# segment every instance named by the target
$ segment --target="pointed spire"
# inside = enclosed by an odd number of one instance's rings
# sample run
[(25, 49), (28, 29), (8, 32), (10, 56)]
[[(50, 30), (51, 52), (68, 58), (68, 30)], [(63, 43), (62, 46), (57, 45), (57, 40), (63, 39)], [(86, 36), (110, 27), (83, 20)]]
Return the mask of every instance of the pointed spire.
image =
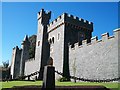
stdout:
[(29, 40), (28, 35), (25, 35), (25, 36), (21, 44), (22, 46), (23, 49), (23, 45), (29, 45), (30, 44)]
[(23, 42), (24, 41), (28, 41), (28, 35), (25, 35)]

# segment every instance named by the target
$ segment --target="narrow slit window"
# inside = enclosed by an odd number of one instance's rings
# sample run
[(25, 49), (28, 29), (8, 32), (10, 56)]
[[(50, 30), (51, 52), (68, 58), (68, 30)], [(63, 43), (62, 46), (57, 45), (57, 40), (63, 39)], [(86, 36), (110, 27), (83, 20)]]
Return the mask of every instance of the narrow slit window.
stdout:
[(38, 47), (40, 45), (40, 41), (38, 41)]
[(58, 32), (58, 41), (60, 38), (60, 34)]
[(53, 45), (54, 43), (54, 36), (52, 39)]

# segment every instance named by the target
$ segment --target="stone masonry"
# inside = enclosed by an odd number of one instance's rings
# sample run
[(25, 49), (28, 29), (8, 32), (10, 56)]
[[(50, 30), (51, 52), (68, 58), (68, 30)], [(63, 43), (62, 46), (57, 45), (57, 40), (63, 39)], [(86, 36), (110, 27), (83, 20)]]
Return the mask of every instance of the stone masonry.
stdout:
[(102, 39), (100, 40), (97, 39), (97, 37), (94, 37), (92, 38), (90, 43), (87, 43), (85, 39), (82, 43), (82, 45), (78, 45), (78, 43), (75, 43), (74, 47), (71, 48), (71, 44), (69, 47), (69, 55), (70, 59), (69, 60), (70, 74), (79, 77), (88, 79), (97, 79), (95, 80), (103, 79), (103, 80), (107, 79), (111, 79), (120, 77), (119, 72), (118, 74), (119, 70), (118, 65), (119, 67), (120, 63), (118, 55), (118, 50), (119, 50), (118, 46), (120, 42), (120, 37), (117, 36), (120, 34), (120, 30), (114, 30), (114, 35), (110, 37), (108, 33), (102, 34)]
[[(17, 47), (13, 49), (12, 61), (11, 68), (11, 74), (13, 78), (24, 75), (28, 75), (36, 71), (40, 71), (41, 72), (37, 75), (30, 78), (31, 79), (35, 79), (36, 76), (38, 80), (43, 78), (43, 74), (44, 66), (46, 66), (48, 61), (49, 57), (53, 57), (53, 65), (57, 71), (61, 72), (63, 73), (63, 77), (65, 77), (69, 80), (70, 80), (69, 76), (72, 75), (79, 77), (82, 77), (88, 79), (108, 79), (120, 77), (119, 70), (120, 62), (119, 57), (120, 57), (119, 53), (120, 39), (119, 33), (120, 35), (120, 29), (118, 29), (114, 30), (114, 35), (110, 37), (108, 33), (103, 34), (101, 40), (98, 40), (96, 36), (92, 38), (93, 27), (93, 23), (83, 19), (64, 13), (61, 15), (56, 19), (50, 23), (49, 23), (51, 16), (51, 11), (49, 12), (45, 12), (43, 8), (38, 14), (38, 28), (36, 40), (35, 52), (35, 56), (31, 58), (30, 57), (29, 52), (29, 48), (31, 44), (31, 42), (29, 42), (29, 37), (26, 37), (23, 44), (23, 48), (21, 50)], [(61, 77), (57, 74), (55, 74), (55, 78), (58, 79)], [(15, 68), (19, 68), (17, 72)], [(18, 53), (16, 53), (17, 51), (18, 49)]]

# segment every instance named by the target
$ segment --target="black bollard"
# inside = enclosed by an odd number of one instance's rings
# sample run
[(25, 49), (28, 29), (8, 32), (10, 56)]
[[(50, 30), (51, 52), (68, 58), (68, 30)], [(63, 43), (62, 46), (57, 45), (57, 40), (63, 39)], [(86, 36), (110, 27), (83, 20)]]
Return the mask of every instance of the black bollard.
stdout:
[(46, 89), (55, 90), (55, 67), (54, 67), (50, 65), (44, 67), (43, 80), (43, 84), (42, 89)]

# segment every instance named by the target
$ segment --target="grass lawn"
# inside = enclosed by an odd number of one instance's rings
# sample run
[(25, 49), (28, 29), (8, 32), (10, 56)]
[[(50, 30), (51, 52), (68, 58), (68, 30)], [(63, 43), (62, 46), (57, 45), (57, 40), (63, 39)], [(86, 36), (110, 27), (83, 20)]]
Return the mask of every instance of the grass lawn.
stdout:
[(2, 83), (2, 88), (12, 88), (14, 86), (20, 86), (33, 85), (42, 85), (42, 81), (34, 81), (36, 82), (32, 81), (11, 81), (7, 82), (0, 82), (1, 85)]
[[(90, 85), (88, 86), (93, 85), (102, 85), (108, 88), (112, 88), (110, 89), (116, 90), (120, 90), (120, 89), (117, 88), (120, 86), (120, 82), (119, 84), (117, 83), (93, 83), (89, 82), (91, 83), (87, 82), (76, 82), (78, 83), (70, 82), (56, 82), (56, 86), (81, 86)], [(14, 86), (20, 86), (33, 85), (39, 85), (37, 86), (42, 85), (42, 81), (34, 81), (36, 82), (32, 81), (10, 81), (8, 82), (0, 82), (0, 85), (2, 85), (2, 88), (12, 88)], [(114, 88), (116, 88), (116, 89), (112, 89)]]

